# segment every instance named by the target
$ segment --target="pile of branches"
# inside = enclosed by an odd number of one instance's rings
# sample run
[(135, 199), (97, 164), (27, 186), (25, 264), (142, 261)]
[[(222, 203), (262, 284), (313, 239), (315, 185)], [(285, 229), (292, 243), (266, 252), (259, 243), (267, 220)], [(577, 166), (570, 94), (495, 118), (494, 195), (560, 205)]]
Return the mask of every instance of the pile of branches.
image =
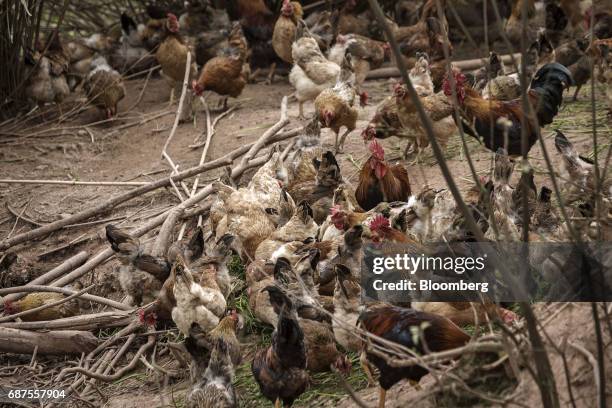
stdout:
[[(0, 289), (0, 297), (4, 305), (9, 301), (15, 301), (31, 292), (57, 292), (66, 295), (62, 300), (29, 310), (0, 318), (0, 353), (32, 354), (31, 362), (10, 366), (0, 371), (2, 376), (7, 375), (23, 378), (25, 388), (40, 388), (43, 384), (53, 388), (64, 388), (71, 397), (90, 404), (96, 393), (96, 381), (110, 382), (121, 378), (141, 364), (167, 377), (175, 377), (179, 374), (155, 364), (156, 347), (161, 337), (170, 330), (155, 331), (147, 325), (145, 317), (156, 308), (155, 302), (139, 307), (134, 307), (105, 297), (86, 294), (94, 285), (76, 291), (64, 287), (93, 271), (99, 265), (114, 256), (113, 250), (108, 248), (91, 255), (81, 252), (23, 286)], [(267, 130), (253, 143), (242, 146), (220, 158), (206, 162), (206, 156), (215, 126), (228, 112), (224, 112), (211, 121), (210, 112), (206, 109), (207, 121), (206, 141), (197, 145), (204, 148), (199, 165), (179, 172), (167, 149), (173, 138), (186, 91), (187, 80), (185, 81), (175, 120), (161, 155), (174, 170), (170, 176), (141, 186), (69, 217), (11, 237), (0, 242), (0, 253), (6, 256), (6, 251), (17, 245), (43, 238), (67, 225), (80, 222), (113, 210), (117, 205), (163, 187), (173, 188), (181, 199), (180, 203), (129, 232), (136, 237), (159, 230), (152, 245), (152, 253), (165, 253), (172, 240), (178, 223), (183, 222), (182, 233), (187, 220), (202, 217), (211, 206), (203, 201), (214, 193), (211, 184), (198, 188), (199, 177), (202, 173), (225, 167), (232, 182), (237, 183), (247, 170), (262, 166), (282, 142), (298, 135), (303, 128), (282, 131), (289, 123), (287, 115), (287, 98), (283, 98), (279, 121)], [(77, 299), (102, 306), (98, 312), (46, 321), (21, 321), (19, 317)], [(37, 355), (81, 356), (71, 361), (63, 361), (52, 368), (37, 362)], [(99, 336), (112, 327), (117, 331), (102, 341)], [(289, 143), (282, 155), (287, 154), (294, 143)], [(188, 188), (186, 184), (191, 177), (194, 184)], [(160, 347), (172, 348), (172, 344), (163, 343)]]

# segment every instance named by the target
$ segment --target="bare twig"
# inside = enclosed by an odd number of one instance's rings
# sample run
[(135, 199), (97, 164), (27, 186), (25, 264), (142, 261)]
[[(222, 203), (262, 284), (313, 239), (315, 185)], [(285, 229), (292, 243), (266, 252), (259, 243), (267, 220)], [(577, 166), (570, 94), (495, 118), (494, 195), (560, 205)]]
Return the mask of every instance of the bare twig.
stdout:
[[(602, 391), (602, 385), (600, 381), (599, 369), (599, 365), (597, 360), (590, 351), (581, 345), (570, 341), (568, 341), (569, 346), (570, 346), (586, 357), (587, 360), (591, 365), (593, 369), (593, 374), (596, 387), (598, 395), (600, 395)], [(599, 404), (600, 400), (598, 400), (598, 408), (606, 408)]]
[(107, 382), (116, 380), (120, 378), (127, 373), (133, 370), (136, 366), (141, 356), (153, 346), (155, 342), (155, 336), (149, 336), (149, 337), (146, 343), (140, 347), (128, 365), (117, 371), (111, 375), (99, 374), (99, 373), (90, 371), (80, 367), (74, 367), (66, 369), (65, 372), (66, 374), (74, 372), (82, 374), (88, 377)]

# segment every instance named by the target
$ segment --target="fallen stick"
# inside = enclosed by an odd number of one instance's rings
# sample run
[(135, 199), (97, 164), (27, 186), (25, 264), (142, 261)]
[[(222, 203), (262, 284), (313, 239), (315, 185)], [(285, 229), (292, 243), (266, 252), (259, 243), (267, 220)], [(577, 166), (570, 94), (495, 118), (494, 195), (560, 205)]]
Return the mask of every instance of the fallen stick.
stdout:
[[(178, 168), (168, 153), (167, 149), (176, 132), (180, 120), (183, 115), (182, 114), (183, 106), (186, 94), (187, 84), (189, 80), (189, 75), (191, 67), (191, 53), (187, 51), (185, 70), (182, 86), (182, 89), (177, 110), (172, 128), (168, 137), (163, 147), (161, 156), (169, 163), (173, 170), (173, 174), (178, 174)], [(185, 184), (181, 181), (181, 185), (186, 194), (189, 195), (189, 190)], [(174, 89), (173, 87), (172, 95), (174, 95)]]
[(8, 202), (5, 202), (5, 205), (8, 211), (16, 218), (16, 222), (20, 220), (20, 219), (26, 222), (35, 226), (36, 227), (40, 227), (45, 225), (29, 218), (24, 215), (26, 208), (22, 209), (21, 213), (17, 213), (14, 209), (12, 209)]
[(236, 170), (241, 175), (244, 170), (241, 169), (247, 165), (247, 164), (258, 152), (267, 142), (269, 138), (277, 133), (290, 122), (287, 116), (287, 107), (288, 99), (285, 95), (282, 100), (281, 105), (281, 113), (279, 121), (267, 130), (251, 147), (242, 159)]
[[(25, 292), (29, 293), (36, 292), (50, 292), (61, 293), (69, 296), (77, 294), (79, 292), (62, 287), (35, 285), (29, 284), (25, 286), (15, 287), (0, 289), (0, 296), (6, 294), (21, 293)], [(131, 310), (134, 308), (125, 304), (94, 295), (84, 294), (80, 296), (82, 299), (106, 305), (120, 310), (127, 311)], [(7, 301), (8, 296), (2, 299), (3, 303)], [(2, 322), (4, 318), (1, 318), (0, 322)]]
[(38, 354), (53, 355), (76, 354), (87, 353), (94, 349), (99, 343), (99, 340), (91, 333), (87, 331), (82, 331), (70, 330), (38, 332), (4, 327), (0, 327), (0, 353), (32, 354), (36, 348)]
[(148, 339), (146, 343), (142, 345), (134, 355), (131, 361), (128, 365), (117, 371), (111, 375), (106, 375), (92, 372), (80, 367), (75, 367), (66, 369), (65, 372), (66, 374), (74, 372), (75, 373), (79, 373), (92, 378), (103, 381), (107, 382), (116, 380), (120, 378), (127, 373), (134, 369), (139, 360), (140, 356), (153, 346), (155, 342), (155, 336), (151, 335)]
[(0, 318), (0, 323), (9, 321), (14, 320), (23, 316), (37, 312), (42, 310), (60, 305), (69, 301), (84, 294), (96, 285), (91, 285), (82, 289), (82, 290), (60, 300), (46, 304), (30, 309)]
[[(171, 185), (170, 180), (178, 181), (191, 177), (200, 173), (222, 167), (230, 164), (239, 157), (247, 152), (255, 144), (250, 144), (241, 147), (231, 152), (220, 158), (202, 165), (181, 172), (173, 176), (156, 181), (123, 194), (112, 198), (105, 202), (94, 207), (71, 216), (64, 219), (47, 224), (43, 227), (26, 232), (0, 242), (0, 252), (18, 244), (38, 238), (60, 229), (67, 225), (78, 223), (100, 213), (110, 210), (119, 204), (154, 190)], [(303, 128), (297, 128), (271, 137), (266, 145), (291, 138), (299, 134)]]
[(141, 186), (151, 184), (146, 182), (114, 182), (92, 181), (61, 180), (48, 180), (26, 179), (22, 180), (14, 179), (0, 179), (0, 184), (27, 184), (50, 185), (61, 185), (84, 186)]
[[(133, 342), (136, 337), (134, 334), (131, 334), (121, 348), (118, 350), (112, 359), (104, 369), (101, 373), (105, 375), (109, 374), (116, 364), (125, 354)], [(95, 378), (90, 378), (86, 386), (81, 393), (82, 396), (86, 396), (89, 390), (94, 386), (95, 382)]]
[[(81, 251), (51, 270), (28, 283), (25, 287), (36, 285), (43, 285), (51, 282), (67, 272), (83, 264), (86, 260), (88, 255), (85, 251)], [(17, 300), (25, 295), (27, 293), (24, 292), (20, 293), (15, 293), (9, 294), (2, 299), (3, 302), (8, 300), (13, 301)]]
[[(399, 77), (400, 73), (397, 67), (393, 66), (394, 67), (385, 67), (373, 70), (369, 72), (366, 78), (369, 79), (382, 79), (392, 77)], [(466, 60), (460, 61), (456, 61), (451, 64), (462, 70), (468, 70), (466, 71), (477, 69), (484, 65), (487, 59), (481, 58)], [(510, 54), (501, 56), (502, 61), (507, 64), (511, 61), (512, 57)], [(514, 54), (515, 59), (520, 57), (520, 53)]]
[(67, 329), (89, 331), (112, 327), (120, 327), (128, 324), (135, 318), (132, 314), (125, 312), (101, 312), (101, 313), (81, 315), (77, 316), (47, 321), (29, 322), (10, 322), (0, 324), (0, 328), (9, 328), (27, 330), (69, 330)]

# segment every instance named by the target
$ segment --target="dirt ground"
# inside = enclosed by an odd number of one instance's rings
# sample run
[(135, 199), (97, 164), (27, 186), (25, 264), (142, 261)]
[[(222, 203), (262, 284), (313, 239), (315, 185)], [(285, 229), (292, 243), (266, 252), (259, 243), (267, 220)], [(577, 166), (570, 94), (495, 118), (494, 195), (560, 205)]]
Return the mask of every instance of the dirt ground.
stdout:
[[(111, 122), (92, 124), (103, 119), (94, 107), (67, 121), (33, 119), (16, 127), (9, 123), (0, 128), (0, 178), (93, 181), (152, 181), (169, 174), (170, 168), (161, 157), (161, 150), (173, 124), (176, 105), (168, 106), (169, 88), (163, 79), (153, 76), (146, 85), (144, 77), (126, 82), (127, 96), (119, 105), (120, 116)], [(127, 228), (137, 226), (178, 202), (174, 194), (168, 188), (143, 195), (83, 224), (69, 226), (39, 241), (26, 243), (10, 250), (18, 255), (13, 265), (0, 264), (0, 287), (16, 286), (28, 282), (81, 250), (94, 254), (107, 247), (103, 228), (109, 221)], [(51, 222), (81, 211), (134, 187), (45, 185), (0, 183), (0, 239), (30, 230), (35, 226)], [(293, 90), (284, 77), (271, 86), (261, 83), (248, 85), (238, 100), (230, 100), (230, 105), (239, 103), (239, 108), (218, 123), (207, 158), (213, 160), (242, 145), (253, 141), (278, 120), (282, 96), (291, 94)], [(165, 387), (155, 375), (149, 375), (142, 367), (125, 378), (105, 387), (106, 407), (163, 406), (182, 406), (180, 401), (187, 385), (185, 377), (176, 380)], [(589, 91), (585, 86), (577, 102), (566, 101), (554, 123), (542, 132), (555, 166), (558, 162), (552, 129), (560, 128), (585, 156), (593, 156)], [(393, 80), (375, 80), (364, 84), (370, 96), (370, 106), (360, 110), (358, 128), (348, 137), (344, 153), (339, 156), (343, 176), (356, 187), (358, 170), (367, 157), (360, 133), (374, 112), (377, 104), (390, 94)], [(205, 114), (200, 110), (195, 123), (180, 124), (168, 151), (181, 170), (197, 165), (202, 149), (189, 147), (202, 133), (205, 126)], [(407, 163), (413, 192), (419, 193), (425, 186), (443, 190), (447, 186), (429, 148), (424, 154), (422, 166)], [(122, 296), (117, 277), (117, 260), (110, 259), (83, 278), (83, 284), (99, 283), (93, 292), (121, 301)], [(462, 151), (460, 136), (453, 136), (444, 154), (453, 175), (463, 192), (472, 185), (471, 174)], [(600, 148), (599, 157), (604, 158), (612, 137), (601, 90), (597, 90), (596, 116)], [(471, 138), (468, 143), (478, 175), (489, 175), (492, 155)], [(536, 172), (536, 186), (549, 183), (540, 146), (535, 146), (530, 153), (530, 161)], [(330, 406), (345, 392), (338, 388), (333, 398), (322, 391), (317, 395), (317, 384), (309, 402), (298, 402), (296, 406)], [(402, 406), (403, 396), (413, 393), (408, 384), (401, 384), (390, 392), (387, 407)], [(383, 141), (388, 158), (395, 160), (400, 157), (406, 142), (394, 139)], [(290, 123), (287, 130), (304, 124), (297, 119), (297, 102), (289, 105)], [(204, 185), (223, 174), (221, 169), (203, 175), (199, 185)], [(334, 134), (327, 129), (322, 132), (322, 144), (332, 147)], [(368, 403), (376, 401), (376, 388), (370, 388), (361, 392)], [(45, 118), (56, 116), (54, 108), (45, 108)], [(165, 355), (163, 363), (172, 368), (175, 362)], [(215, 95), (208, 98), (211, 107), (216, 106), (218, 99)], [(314, 110), (312, 104), (306, 104), (307, 116)], [(346, 400), (338, 406), (354, 406)], [(244, 406), (260, 406), (259, 403), (245, 403)], [(79, 103), (77, 94), (71, 105)], [(14, 213), (21, 216), (17, 222)]]

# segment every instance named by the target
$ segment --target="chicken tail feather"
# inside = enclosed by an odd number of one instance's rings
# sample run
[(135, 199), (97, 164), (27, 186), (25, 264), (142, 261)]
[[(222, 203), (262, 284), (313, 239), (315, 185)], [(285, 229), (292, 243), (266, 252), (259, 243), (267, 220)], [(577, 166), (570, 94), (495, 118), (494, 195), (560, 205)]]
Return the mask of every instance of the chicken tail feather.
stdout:
[(535, 75), (529, 88), (537, 94), (536, 113), (540, 127), (551, 123), (556, 115), (563, 100), (563, 90), (574, 84), (571, 73), (564, 65), (557, 63), (549, 63), (540, 68)]

